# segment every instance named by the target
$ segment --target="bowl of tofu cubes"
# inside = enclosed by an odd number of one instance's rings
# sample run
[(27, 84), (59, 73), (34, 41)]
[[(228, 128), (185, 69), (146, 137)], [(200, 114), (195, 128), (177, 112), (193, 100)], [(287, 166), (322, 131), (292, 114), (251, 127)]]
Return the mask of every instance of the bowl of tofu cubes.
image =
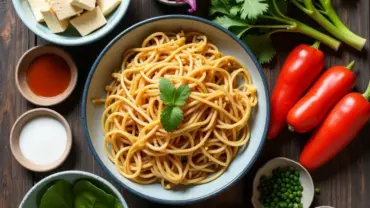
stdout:
[(99, 39), (108, 33), (121, 21), (125, 14), (131, 1), (129, 0), (12, 0), (13, 4), (18, 15), (25, 25), (38, 36), (50, 42), (61, 45), (74, 46), (87, 44)]

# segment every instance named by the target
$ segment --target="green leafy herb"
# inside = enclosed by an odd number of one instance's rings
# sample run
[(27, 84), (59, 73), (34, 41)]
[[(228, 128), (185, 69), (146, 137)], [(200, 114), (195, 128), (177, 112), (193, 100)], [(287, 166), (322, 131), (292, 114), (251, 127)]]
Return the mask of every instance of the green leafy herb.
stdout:
[(41, 200), (41, 202), (39, 208), (52, 208), (50, 207), (57, 208), (72, 208), (73, 206), (73, 190), (72, 185), (68, 182), (64, 180), (58, 180), (46, 191)]
[(122, 208), (122, 206), (119, 202), (117, 198), (112, 195), (108, 194), (103, 190), (94, 185), (90, 182), (86, 180), (82, 180), (77, 182), (74, 186), (68, 182), (64, 180), (58, 180), (46, 191), (41, 200), (39, 208)]
[(180, 107), (184, 105), (186, 100), (190, 95), (191, 91), (189, 86), (185, 84), (180, 85), (177, 89), (168, 79), (162, 78), (159, 83), (160, 95), (160, 99), (167, 105), (162, 111), (160, 120), (165, 130), (169, 132), (174, 131), (179, 126), (183, 119), (182, 111)]
[(242, 3), (241, 12), (241, 18), (244, 19), (248, 18), (249, 19), (255, 19), (260, 15), (267, 11), (268, 7), (268, 4), (263, 0), (236, 0), (237, 3)]
[[(304, 34), (318, 40), (323, 43), (336, 50), (340, 47), (341, 42), (311, 27), (296, 19), (289, 16), (286, 8), (295, 8), (308, 15), (334, 36), (340, 40), (357, 49), (360, 50), (365, 46), (366, 39), (360, 37), (353, 33), (344, 25), (335, 12), (332, 5), (331, 0), (240, 0), (211, 0), (210, 14), (213, 18), (213, 21), (228, 29), (233, 32), (249, 46), (258, 58), (260, 63), (266, 63), (272, 60), (276, 52), (273, 46), (270, 38), (274, 33), (281, 32), (291, 32)], [(289, 3), (293, 7), (288, 7)]]
[(101, 189), (97, 187), (90, 182), (86, 180), (81, 180), (76, 183), (73, 188), (74, 198), (74, 207), (77, 208), (120, 208), (122, 207), (118, 201), (115, 197), (111, 195), (106, 193)]

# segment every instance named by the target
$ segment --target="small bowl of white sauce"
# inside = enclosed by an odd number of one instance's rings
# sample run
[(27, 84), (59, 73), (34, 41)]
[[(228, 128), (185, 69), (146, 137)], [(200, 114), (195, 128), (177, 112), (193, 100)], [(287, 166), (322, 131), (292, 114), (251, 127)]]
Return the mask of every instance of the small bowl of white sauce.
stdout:
[(12, 128), (10, 136), (10, 146), (13, 155), (21, 165), (30, 170), (37, 172), (45, 172), (56, 168), (62, 164), (67, 157), (71, 149), (72, 143), (72, 133), (69, 125), (62, 115), (52, 110), (44, 108), (38, 108), (26, 112), (17, 119)]

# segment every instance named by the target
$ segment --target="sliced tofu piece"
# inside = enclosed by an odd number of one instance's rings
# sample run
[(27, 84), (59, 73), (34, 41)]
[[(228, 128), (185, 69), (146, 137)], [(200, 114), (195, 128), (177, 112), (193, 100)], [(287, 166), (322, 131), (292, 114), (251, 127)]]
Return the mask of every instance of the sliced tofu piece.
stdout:
[(76, 15), (82, 13), (83, 9), (71, 5), (69, 0), (49, 0), (51, 7), (56, 14), (59, 20), (64, 20)]
[(87, 10), (91, 11), (92, 10), (95, 8), (96, 0), (71, 0), (71, 4), (74, 6)]
[(53, 33), (57, 33), (64, 32), (67, 28), (69, 24), (69, 23), (68, 19), (63, 20), (59, 20), (57, 17), (56, 13), (54, 12), (50, 6), (48, 6), (41, 9), (41, 13), (48, 27)]
[(121, 2), (121, 0), (97, 0), (97, 4), (101, 9), (104, 15), (105, 16), (109, 15), (114, 9), (116, 9)]
[(40, 11), (43, 8), (48, 6), (48, 4), (46, 0), (28, 0), (29, 4), (34, 15), (37, 22), (43, 22), (44, 20), (42, 15)]
[(78, 31), (82, 36), (85, 36), (90, 33), (104, 25), (107, 22), (99, 6), (96, 7), (96, 8), (91, 11), (84, 12), (83, 14), (77, 17), (73, 18), (70, 22)]

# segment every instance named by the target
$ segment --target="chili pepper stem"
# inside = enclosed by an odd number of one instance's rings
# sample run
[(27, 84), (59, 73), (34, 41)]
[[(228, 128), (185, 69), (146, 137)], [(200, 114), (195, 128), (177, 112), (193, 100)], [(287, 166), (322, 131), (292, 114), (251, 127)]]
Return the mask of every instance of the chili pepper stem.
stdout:
[(312, 46), (314, 48), (319, 49), (321, 42), (320, 41), (316, 41)]
[(362, 95), (368, 100), (370, 99), (370, 81), (369, 84), (366, 90)]
[(346, 67), (347, 69), (352, 70), (355, 65), (355, 61), (353, 59), (353, 61), (349, 63)]

